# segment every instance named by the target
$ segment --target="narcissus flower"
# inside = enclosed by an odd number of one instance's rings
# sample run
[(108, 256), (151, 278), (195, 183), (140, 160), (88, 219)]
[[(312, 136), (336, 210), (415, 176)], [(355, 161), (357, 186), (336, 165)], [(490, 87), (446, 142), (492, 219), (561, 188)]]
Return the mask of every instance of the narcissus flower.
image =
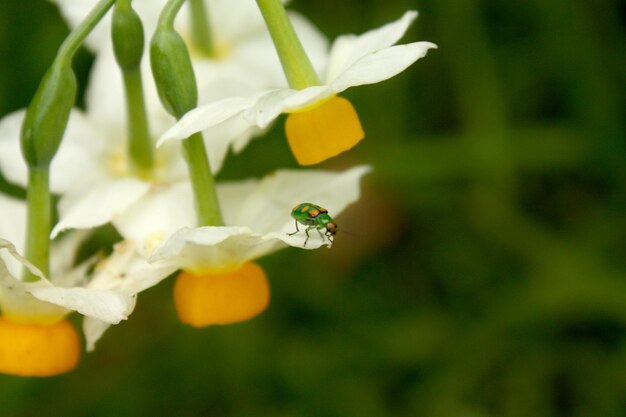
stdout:
[[(199, 53), (190, 35), (192, 31), (189, 9), (185, 3), (176, 21), (176, 27), (188, 44), (197, 82), (199, 103), (206, 103), (232, 96), (252, 97), (271, 88), (281, 88), (286, 84), (274, 46), (255, 2), (250, 0), (207, 0), (206, 4), (215, 53), (211, 56)], [(125, 130), (125, 109), (123, 81), (113, 54), (109, 22), (105, 19), (88, 39), (88, 45), (97, 53), (86, 94), (86, 99), (89, 118), (106, 131), (117, 130), (123, 137)], [(204, 134), (209, 144), (209, 162), (214, 173), (220, 169), (230, 147), (235, 152), (241, 152), (253, 137), (264, 131), (241, 120), (234, 119)], [(165, 111), (159, 99), (150, 70), (149, 59), (143, 59), (141, 68), (143, 75), (149, 126), (157, 137), (174, 124), (174, 118)], [(329, 42), (306, 18), (294, 12), (289, 12), (295, 29), (319, 71), (325, 61)], [(166, 0), (135, 0), (131, 3), (143, 21), (146, 43), (156, 28), (158, 17)], [(80, 23), (98, 0), (54, 0), (72, 27)]]
[(400, 45), (395, 45), (418, 15), (416, 11), (408, 11), (399, 20), (360, 35), (346, 35), (338, 37), (331, 48), (322, 79), (322, 85), (311, 86), (300, 90), (288, 89), (278, 89), (263, 93), (251, 98), (242, 97), (228, 98), (203, 105), (189, 112), (159, 138), (158, 145), (173, 139), (181, 140), (196, 132), (236, 120), (242, 120), (263, 130), (282, 113), (289, 113), (285, 126), (287, 137), (292, 151), (298, 162), (303, 165), (315, 164), (338, 154), (354, 146), (365, 136), (356, 112), (349, 101), (336, 95), (351, 87), (376, 83), (395, 76), (426, 54), (429, 49), (437, 47), (431, 42), (417, 42)]
[[(26, 211), (24, 202), (0, 195), (0, 302), (0, 372), (25, 376), (50, 376), (68, 371), (76, 366), (80, 355), (80, 340), (74, 327), (64, 318), (74, 310), (85, 316), (86, 322), (114, 324), (126, 319), (134, 307), (136, 294), (154, 281), (138, 280), (144, 275), (134, 273), (140, 270), (149, 272), (148, 277), (160, 277), (161, 265), (148, 265), (130, 246), (124, 250), (126, 259), (131, 258), (142, 268), (122, 268), (123, 272), (128, 273), (128, 278), (122, 283), (114, 279), (116, 275), (106, 263), (100, 263), (91, 277), (88, 272), (93, 265), (93, 261), (74, 266), (74, 260), (78, 247), (84, 239), (85, 233), (72, 233), (53, 243), (51, 254), (51, 278), (46, 277), (20, 254), (25, 227)], [(39, 280), (26, 282), (21, 279), (22, 273), (26, 268)], [(100, 334), (87, 334), (88, 343), (93, 344)], [(110, 264), (118, 264), (119, 253), (106, 260)], [(165, 276), (172, 271), (162, 270)]]
[[(156, 187), (183, 180), (188, 177), (186, 166), (180, 155), (179, 145), (158, 150), (155, 155), (155, 168), (150, 178), (139, 178), (135, 174), (128, 158), (124, 133), (112, 125), (105, 128), (97, 119), (97, 113), (84, 113), (78, 110), (72, 110), (65, 135), (58, 152), (51, 165), (51, 191), (62, 196), (59, 203), (60, 220), (53, 230), (53, 238), (64, 229), (83, 229), (96, 227), (108, 223), (128, 207), (146, 196)], [(0, 122), (0, 171), (13, 183), (26, 186), (28, 176), (26, 164), (21, 156), (19, 134), (25, 111), (20, 110), (6, 116)]]
[[(182, 270), (175, 285), (175, 303), (181, 321), (196, 327), (237, 322), (251, 318), (263, 311), (269, 302), (269, 286), (263, 269), (252, 261), (288, 246), (304, 248), (305, 232), (289, 235), (294, 229), (294, 223), (290, 215), (292, 208), (303, 201), (313, 201), (327, 208), (333, 215), (337, 215), (349, 204), (358, 199), (360, 178), (368, 171), (368, 167), (358, 167), (342, 173), (315, 171), (279, 171), (259, 181), (255, 180), (218, 184), (218, 195), (226, 226), (194, 227), (195, 214), (190, 183), (181, 183), (157, 191), (128, 210), (113, 223), (125, 238), (136, 243), (142, 253), (149, 257), (149, 261), (174, 265)], [(332, 243), (312, 232), (305, 249), (315, 249)]]

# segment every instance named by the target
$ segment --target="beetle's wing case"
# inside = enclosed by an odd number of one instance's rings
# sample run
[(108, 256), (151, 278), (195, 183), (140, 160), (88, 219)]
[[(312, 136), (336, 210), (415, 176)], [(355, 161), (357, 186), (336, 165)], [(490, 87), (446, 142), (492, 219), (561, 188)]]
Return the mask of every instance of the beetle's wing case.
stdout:
[(319, 209), (315, 208), (308, 210), (308, 217), (314, 219), (312, 218), (316, 218), (321, 212)]

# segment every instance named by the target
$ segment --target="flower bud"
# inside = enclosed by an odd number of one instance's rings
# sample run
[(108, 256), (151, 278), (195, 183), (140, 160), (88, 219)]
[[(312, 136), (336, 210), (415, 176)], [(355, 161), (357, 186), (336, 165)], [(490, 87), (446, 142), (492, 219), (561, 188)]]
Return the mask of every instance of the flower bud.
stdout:
[(160, 26), (156, 31), (151, 41), (150, 56), (152, 71), (160, 98), (166, 110), (178, 119), (197, 105), (197, 89), (195, 76), (187, 48), (181, 36), (170, 27)]
[(48, 166), (59, 148), (75, 99), (77, 84), (75, 75), (69, 62), (63, 61), (58, 61), (53, 64), (45, 75), (34, 97), (27, 110), (21, 132), (21, 142), (22, 152), (27, 163), (31, 168)]
[(112, 25), (112, 39), (116, 59), (120, 67), (125, 70), (134, 69), (140, 66), (144, 45), (144, 33), (142, 23), (138, 15), (131, 7), (129, 2), (123, 2), (117, 1), (113, 12)]

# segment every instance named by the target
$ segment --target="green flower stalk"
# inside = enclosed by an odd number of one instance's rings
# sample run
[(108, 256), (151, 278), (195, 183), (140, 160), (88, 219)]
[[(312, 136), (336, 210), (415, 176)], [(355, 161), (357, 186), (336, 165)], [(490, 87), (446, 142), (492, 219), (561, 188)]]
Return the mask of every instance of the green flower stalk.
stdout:
[(291, 88), (299, 90), (308, 87), (322, 84), (309, 59), (290, 21), (286, 11), (280, 0), (257, 0), (258, 6), (262, 14), (278, 53), (284, 73)]
[[(51, 200), (49, 186), (49, 170), (50, 164), (60, 145), (76, 95), (76, 79), (71, 66), (73, 56), (86, 37), (113, 4), (115, 0), (101, 0), (84, 20), (63, 42), (52, 65), (42, 80), (35, 95), (26, 112), (21, 131), (21, 146), (23, 155), (29, 169), (29, 181), (27, 193), (28, 219), (26, 242), (26, 258), (46, 275), (49, 271), (49, 237), (51, 229)], [(35, 281), (39, 278), (26, 269), (24, 269), (24, 281)]]
[(112, 37), (115, 56), (122, 72), (126, 96), (128, 127), (128, 152), (132, 170), (139, 176), (145, 178), (149, 177), (154, 167), (154, 152), (148, 125), (140, 65), (142, 59), (144, 44), (144, 35), (142, 23), (136, 12), (132, 9), (130, 0), (118, 0), (113, 11), (112, 28)]
[(198, 51), (208, 57), (214, 57), (216, 54), (216, 50), (213, 37), (209, 23), (207, 9), (205, 4), (205, 0), (189, 0), (191, 23), (191, 34), (194, 45)]
[[(188, 50), (182, 37), (175, 31), (173, 26), (174, 20), (182, 5), (185, 0), (169, 0), (161, 13), (156, 31), (151, 41), (150, 54), (152, 71), (160, 98), (166, 110), (178, 119), (197, 106), (198, 97), (196, 80)], [(223, 225), (220, 209), (216, 193), (215, 184), (205, 147), (200, 133), (196, 133), (183, 141), (183, 152), (188, 165), (192, 185), (194, 193), (199, 226), (214, 226)]]

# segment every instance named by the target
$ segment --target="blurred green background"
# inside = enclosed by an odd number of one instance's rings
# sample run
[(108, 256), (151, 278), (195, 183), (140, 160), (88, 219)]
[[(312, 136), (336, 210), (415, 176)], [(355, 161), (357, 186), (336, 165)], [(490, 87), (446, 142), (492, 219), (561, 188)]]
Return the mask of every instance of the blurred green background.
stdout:
[[(57, 378), (29, 379), (0, 375), (0, 416), (320, 416), (324, 417), (411, 416), (473, 417), (626, 416), (626, 144), (625, 137), (626, 3), (622, 0), (341, 0), (294, 1), (293, 8), (303, 12), (332, 38), (343, 32), (360, 32), (398, 18), (406, 9), (417, 8), (421, 15), (404, 40), (430, 40), (440, 46), (408, 71), (382, 84), (350, 90), (347, 94), (357, 108), (369, 137), (352, 152), (328, 162), (327, 168), (342, 168), (365, 162), (376, 169), (366, 180), (362, 200), (338, 219), (339, 226), (353, 235), (339, 235), (334, 249), (311, 252), (291, 249), (261, 260), (273, 285), (272, 305), (262, 316), (244, 324), (198, 330), (177, 323), (171, 298), (172, 279), (142, 295), (132, 319), (108, 331), (94, 354), (85, 354), (77, 370)], [(3, 0), (0, 9), (0, 116), (27, 105), (67, 30), (54, 6), (39, 0)], [(276, 167), (295, 167), (278, 123), (271, 133), (275, 140), (257, 140), (239, 157), (228, 159), (222, 179), (264, 174)], [(82, 52), (75, 63), (84, 87), (92, 57)]]

